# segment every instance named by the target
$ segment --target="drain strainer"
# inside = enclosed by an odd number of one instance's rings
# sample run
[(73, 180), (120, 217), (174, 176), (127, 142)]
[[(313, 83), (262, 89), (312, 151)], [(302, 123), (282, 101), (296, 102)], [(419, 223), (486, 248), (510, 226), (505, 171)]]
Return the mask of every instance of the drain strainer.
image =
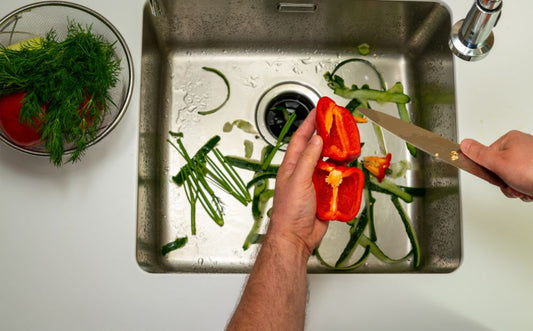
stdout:
[(306, 118), (308, 113), (314, 108), (320, 97), (319, 93), (310, 86), (297, 82), (283, 82), (273, 86), (262, 95), (256, 107), (256, 125), (263, 139), (268, 143), (272, 145), (276, 144), (278, 137), (287, 119), (292, 113), (296, 113), (296, 118), (288, 132), (287, 137), (291, 136)]

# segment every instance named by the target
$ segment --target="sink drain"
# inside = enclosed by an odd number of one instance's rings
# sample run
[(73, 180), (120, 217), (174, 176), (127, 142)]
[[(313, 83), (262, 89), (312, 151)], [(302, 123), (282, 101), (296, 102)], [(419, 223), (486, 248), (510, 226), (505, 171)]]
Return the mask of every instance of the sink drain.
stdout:
[(315, 106), (320, 96), (316, 90), (304, 84), (296, 82), (283, 82), (274, 86), (265, 92), (261, 97), (257, 105), (256, 112), (256, 125), (263, 139), (268, 143), (272, 145), (276, 144), (278, 137), (288, 118), (292, 113), (296, 113), (296, 118), (288, 132), (287, 137), (291, 136), (306, 118), (308, 114)]

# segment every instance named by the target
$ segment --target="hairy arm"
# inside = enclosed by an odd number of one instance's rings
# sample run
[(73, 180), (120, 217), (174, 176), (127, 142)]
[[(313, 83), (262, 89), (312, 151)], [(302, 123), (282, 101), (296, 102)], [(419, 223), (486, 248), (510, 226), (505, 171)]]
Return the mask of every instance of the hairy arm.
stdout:
[(327, 230), (327, 224), (316, 219), (316, 197), (312, 181), (312, 174), (320, 155), (322, 144), (320, 137), (313, 136), (315, 115), (314, 110), (295, 133), (292, 138), (277, 176), (272, 215), (267, 233), (239, 303), (228, 325), (227, 330), (303, 330), (304, 326), (307, 291), (307, 262), (313, 250), (317, 246)]
[(307, 268), (308, 253), (306, 247), (296, 246), (290, 242), (271, 237), (267, 235), (249, 278), (239, 304), (226, 330), (303, 330), (304, 324), (307, 287)]

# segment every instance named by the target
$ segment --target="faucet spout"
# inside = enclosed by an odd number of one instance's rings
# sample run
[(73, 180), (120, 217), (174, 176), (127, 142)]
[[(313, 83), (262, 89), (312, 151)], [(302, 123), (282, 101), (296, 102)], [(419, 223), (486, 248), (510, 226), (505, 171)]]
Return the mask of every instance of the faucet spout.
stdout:
[(492, 48), (494, 41), (494, 34), (492, 30), (496, 25), (500, 17), (503, 3), (503, 0), (476, 0), (472, 6), (465, 19), (457, 22), (452, 28), (449, 44), (450, 48), (455, 55), (464, 60), (469, 61), (476, 61), (485, 57)]

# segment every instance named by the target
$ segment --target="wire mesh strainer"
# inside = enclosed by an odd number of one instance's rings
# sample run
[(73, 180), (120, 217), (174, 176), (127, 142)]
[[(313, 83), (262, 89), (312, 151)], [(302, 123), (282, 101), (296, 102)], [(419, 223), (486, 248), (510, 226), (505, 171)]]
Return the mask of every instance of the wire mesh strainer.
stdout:
[[(85, 27), (90, 27), (93, 34), (102, 36), (105, 41), (114, 45), (116, 59), (120, 60), (120, 71), (118, 75), (118, 83), (110, 92), (112, 103), (108, 105), (109, 111), (105, 115), (95, 139), (90, 142), (88, 146), (95, 144), (113, 130), (123, 116), (128, 106), (133, 88), (133, 66), (130, 52), (123, 38), (116, 28), (104, 17), (91, 9), (74, 3), (59, 1), (45, 1), (31, 4), (17, 9), (0, 20), (0, 45), (7, 46), (35, 37), (45, 37), (47, 33), (53, 29), (56, 33), (58, 40), (64, 40), (67, 35), (69, 21), (73, 21)], [(0, 128), (0, 139), (12, 147), (19, 150), (33, 155), (48, 156), (49, 154), (45, 149), (44, 144), (28, 147), (19, 146), (10, 140)], [(64, 154), (71, 154), (75, 146), (64, 145)]]

